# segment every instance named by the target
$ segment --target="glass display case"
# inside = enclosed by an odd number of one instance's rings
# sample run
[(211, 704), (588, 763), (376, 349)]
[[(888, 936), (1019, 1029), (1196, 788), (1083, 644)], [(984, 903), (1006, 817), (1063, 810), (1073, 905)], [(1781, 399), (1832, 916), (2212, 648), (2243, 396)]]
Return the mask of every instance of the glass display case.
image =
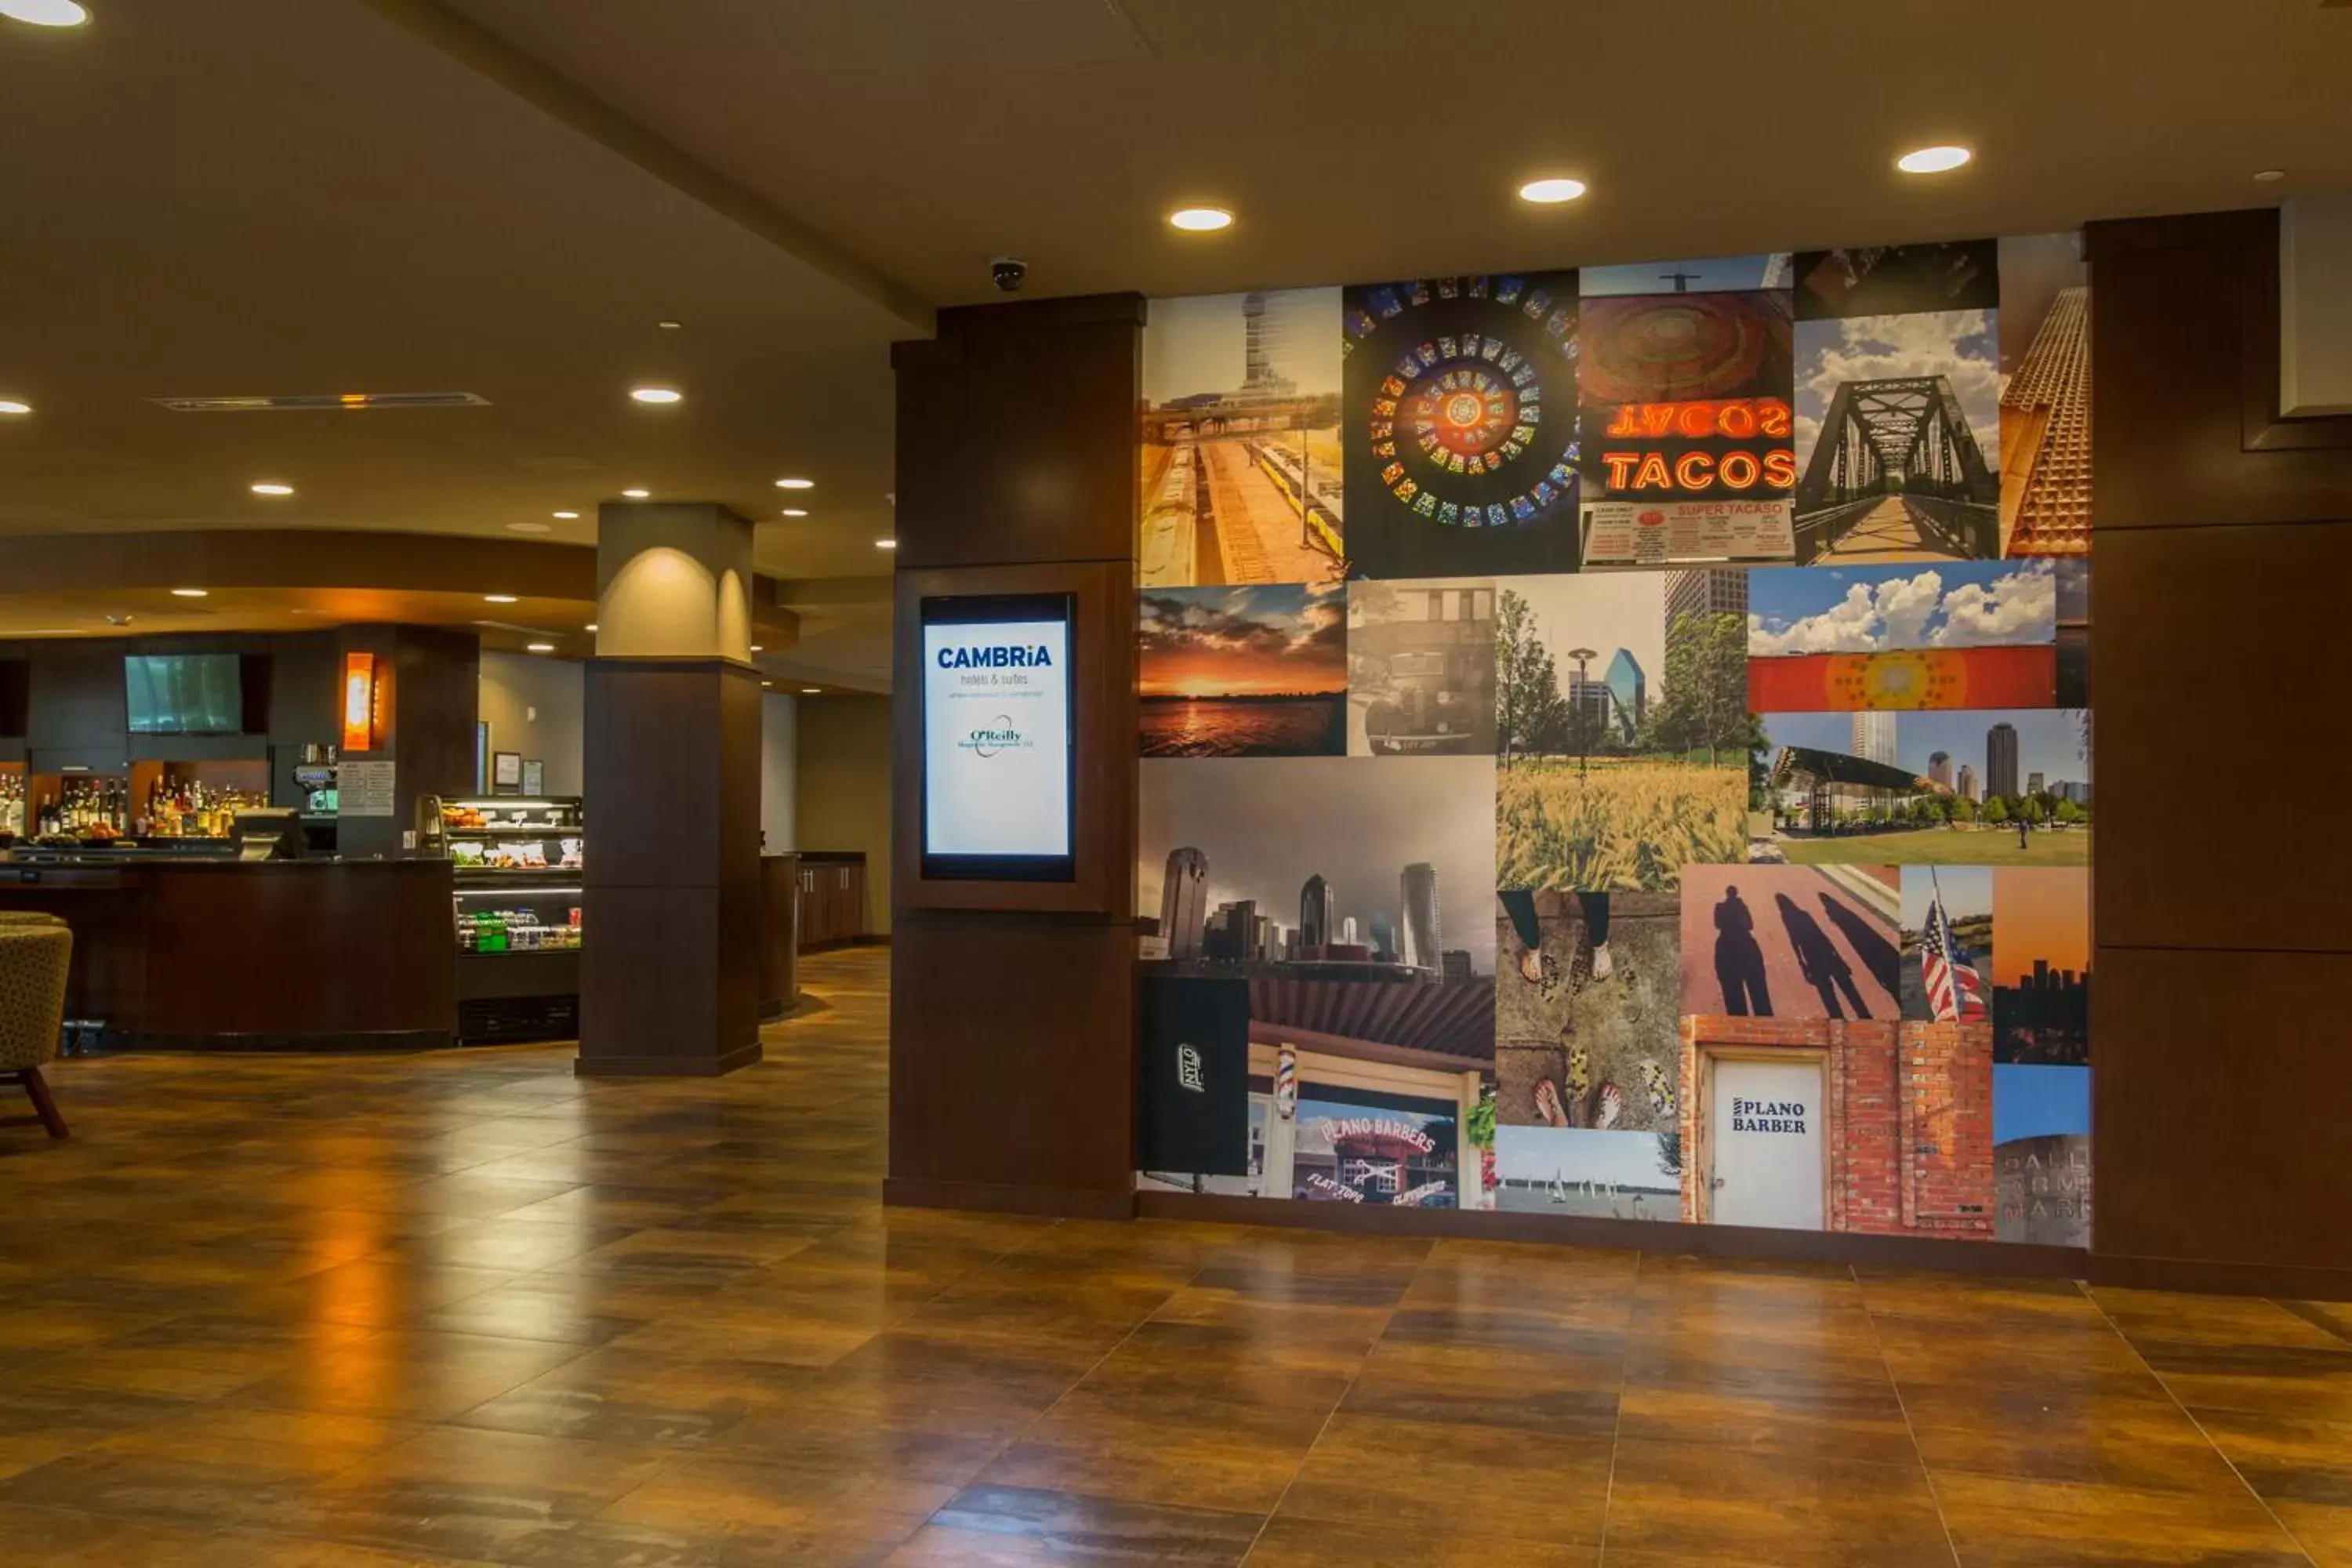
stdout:
[(582, 882), (585, 834), (582, 802), (576, 797), (478, 796), (423, 801), (419, 815), (420, 849), (448, 857), (454, 867), (453, 914), (461, 1042), (490, 1044), (576, 1037), (579, 952), (583, 942)]

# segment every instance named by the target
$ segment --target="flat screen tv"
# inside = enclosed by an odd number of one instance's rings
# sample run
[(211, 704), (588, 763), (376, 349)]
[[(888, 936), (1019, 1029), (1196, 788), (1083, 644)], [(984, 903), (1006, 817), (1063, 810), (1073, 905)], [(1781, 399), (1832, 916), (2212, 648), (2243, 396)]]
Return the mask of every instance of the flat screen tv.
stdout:
[(226, 734), (241, 732), (243, 723), (241, 658), (236, 654), (126, 655), (125, 665), (129, 730), (133, 734)]

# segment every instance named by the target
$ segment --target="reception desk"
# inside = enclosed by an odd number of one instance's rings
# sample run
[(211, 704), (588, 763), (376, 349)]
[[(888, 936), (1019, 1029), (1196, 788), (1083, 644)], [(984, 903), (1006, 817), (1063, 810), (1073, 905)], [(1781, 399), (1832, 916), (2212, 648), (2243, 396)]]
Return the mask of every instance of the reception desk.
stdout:
[(457, 1010), (451, 921), (452, 868), (447, 860), (276, 861), (155, 858), (95, 858), (28, 863), (0, 857), (0, 910), (42, 911), (67, 920), (76, 937), (66, 1016), (98, 1029), (102, 1044), (128, 1048), (336, 1050), (420, 1048), (453, 1044)]

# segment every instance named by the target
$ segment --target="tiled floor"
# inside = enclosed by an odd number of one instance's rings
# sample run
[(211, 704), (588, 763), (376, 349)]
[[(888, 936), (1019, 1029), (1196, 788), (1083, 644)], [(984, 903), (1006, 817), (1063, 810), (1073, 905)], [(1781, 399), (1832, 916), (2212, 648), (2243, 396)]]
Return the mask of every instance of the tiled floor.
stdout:
[(307, 1568), (461, 1563), (650, 1568), (781, 1563), (1596, 1564), (2352, 1564), (2352, 1309), (1600, 1252), (1180, 1226), (1061, 1223), (882, 1209), (885, 960), (870, 952), (816, 960), (808, 977), (828, 1009), (772, 1032), (770, 1062), (719, 1083), (579, 1083), (563, 1051), (509, 1050), (380, 1060), (122, 1058), (65, 1064), (56, 1075), (75, 1142), (0, 1129), (0, 1563)]

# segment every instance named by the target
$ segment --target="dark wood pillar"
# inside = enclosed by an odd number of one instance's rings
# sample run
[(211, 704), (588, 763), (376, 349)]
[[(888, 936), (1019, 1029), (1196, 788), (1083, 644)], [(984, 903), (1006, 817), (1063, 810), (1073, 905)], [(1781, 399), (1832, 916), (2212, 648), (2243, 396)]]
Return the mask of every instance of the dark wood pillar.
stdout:
[[(1132, 1214), (1135, 942), (1132, 925), (1136, 778), (1133, 588), (1142, 299), (1126, 294), (940, 311), (936, 341), (898, 344), (898, 644), (892, 777), (899, 796), (894, 877), (889, 1202), (1104, 1216)], [(921, 595), (1033, 591), (1074, 592), (1081, 607), (1074, 710), (1080, 803), (1076, 832), (1082, 879), (1057, 909), (925, 908), (919, 843), (908, 842), (920, 776), (919, 637), (911, 622)]]
[(2352, 419), (2278, 417), (2277, 215), (2264, 210), (2090, 225), (2096, 438), (2091, 670), (2095, 720), (2094, 1251), (2099, 1278), (2294, 1291), (2352, 1291), (2352, 1167), (2341, 1157), (2343, 1107), (2352, 1103), (2352, 1059), (2341, 999), (2352, 987), (2352, 837), (2343, 831), (2340, 781), (2352, 773), (2341, 608), (2352, 571)]
[(759, 843), (761, 689), (749, 653), (751, 525), (716, 504), (606, 505), (600, 519), (598, 652), (585, 671), (584, 792), (588, 837), (583, 879), (580, 1076), (717, 1076), (758, 1060), (762, 924)]

